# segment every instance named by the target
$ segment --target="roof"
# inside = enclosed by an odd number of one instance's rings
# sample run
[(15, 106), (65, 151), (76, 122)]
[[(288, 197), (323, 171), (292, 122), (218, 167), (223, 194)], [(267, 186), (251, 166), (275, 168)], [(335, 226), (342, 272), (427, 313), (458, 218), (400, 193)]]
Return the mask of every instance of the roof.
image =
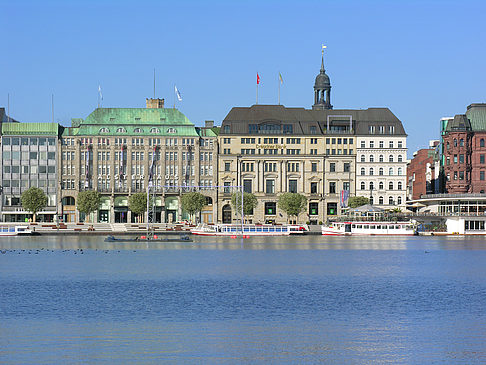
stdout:
[(471, 129), (471, 124), (466, 115), (461, 114), (459, 115), (455, 115), (453, 119), (448, 122), (445, 130), (448, 131), (470, 131)]
[(37, 123), (2, 123), (2, 135), (46, 135), (57, 136), (59, 132), (59, 123), (52, 123), (41, 122)]
[[(288, 108), (281, 105), (254, 105), (250, 107), (233, 107), (223, 121), (222, 126), (221, 134), (248, 134), (249, 129), (248, 124), (262, 124), (266, 123), (289, 124), (293, 125), (293, 130), (292, 134), (310, 134), (310, 126), (317, 126), (317, 133), (312, 134), (326, 134), (328, 120), (345, 125), (349, 123), (349, 117), (351, 117), (353, 124), (354, 134), (362, 135), (366, 135), (370, 134), (368, 126), (373, 125), (377, 126), (382, 125), (386, 127), (385, 134), (390, 130), (386, 126), (394, 126), (394, 130), (393, 135), (398, 135), (407, 136), (401, 122), (388, 108), (348, 109), (315, 110), (300, 108)], [(230, 125), (230, 133), (225, 133), (225, 126)]]
[(385, 209), (368, 204), (367, 204), (348, 210), (351, 212), (383, 212), (384, 210)]
[(193, 123), (183, 114), (178, 110), (174, 108), (97, 108), (84, 120), (80, 118), (72, 118), (72, 128), (66, 129), (65, 135), (96, 135), (121, 136), (134, 136), (138, 135), (143, 136), (198, 136), (197, 132)]
[(466, 115), (469, 120), (471, 125), (471, 129), (474, 131), (486, 131), (486, 103), (473, 103), (467, 107)]

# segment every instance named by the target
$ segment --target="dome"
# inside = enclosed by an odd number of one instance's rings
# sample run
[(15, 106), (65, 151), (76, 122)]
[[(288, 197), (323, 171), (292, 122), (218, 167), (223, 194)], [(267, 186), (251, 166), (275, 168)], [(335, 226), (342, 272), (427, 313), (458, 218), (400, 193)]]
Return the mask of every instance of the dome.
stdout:
[(314, 88), (317, 89), (321, 89), (330, 86), (330, 80), (328, 75), (327, 75), (322, 69), (320, 74), (316, 76)]

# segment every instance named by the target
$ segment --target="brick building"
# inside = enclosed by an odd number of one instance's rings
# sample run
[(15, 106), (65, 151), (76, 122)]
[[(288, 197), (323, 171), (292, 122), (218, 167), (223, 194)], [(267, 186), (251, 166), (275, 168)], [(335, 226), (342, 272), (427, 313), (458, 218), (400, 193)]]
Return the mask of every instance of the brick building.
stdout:
[(434, 140), (429, 142), (429, 148), (420, 149), (413, 154), (413, 157), (407, 165), (407, 200), (413, 200), (420, 199), (421, 195), (438, 193), (439, 171), (437, 151), (439, 144), (439, 140)]

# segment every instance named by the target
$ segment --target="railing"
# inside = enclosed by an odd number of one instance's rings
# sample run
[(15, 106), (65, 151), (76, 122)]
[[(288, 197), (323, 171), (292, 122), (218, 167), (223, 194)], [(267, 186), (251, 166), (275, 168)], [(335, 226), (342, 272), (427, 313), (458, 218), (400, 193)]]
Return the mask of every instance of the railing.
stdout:
[(420, 198), (423, 199), (428, 199), (447, 198), (451, 199), (464, 198), (486, 198), (486, 193), (475, 193), (455, 194), (450, 194), (445, 193), (441, 194), (429, 194), (421, 195)]

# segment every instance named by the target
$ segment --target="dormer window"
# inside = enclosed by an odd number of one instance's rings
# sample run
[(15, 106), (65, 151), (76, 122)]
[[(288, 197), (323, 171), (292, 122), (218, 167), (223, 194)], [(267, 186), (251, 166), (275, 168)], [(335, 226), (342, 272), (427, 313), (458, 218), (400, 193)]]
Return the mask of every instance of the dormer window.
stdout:
[(99, 131), (100, 135), (102, 133), (108, 133), (111, 131), (107, 128), (101, 128)]
[(177, 133), (177, 130), (174, 128), (168, 128), (167, 131), (167, 133), (172, 134)]
[(143, 133), (143, 130), (140, 128), (135, 128), (134, 131), (134, 133)]
[(125, 133), (127, 132), (125, 128), (121, 127), (117, 129), (116, 132), (119, 133)]
[(142, 119), (139, 117), (135, 117), (135, 121), (139, 121)]
[(156, 134), (160, 133), (160, 130), (159, 129), (154, 127), (155, 128), (151, 128), (150, 133), (152, 134)]

